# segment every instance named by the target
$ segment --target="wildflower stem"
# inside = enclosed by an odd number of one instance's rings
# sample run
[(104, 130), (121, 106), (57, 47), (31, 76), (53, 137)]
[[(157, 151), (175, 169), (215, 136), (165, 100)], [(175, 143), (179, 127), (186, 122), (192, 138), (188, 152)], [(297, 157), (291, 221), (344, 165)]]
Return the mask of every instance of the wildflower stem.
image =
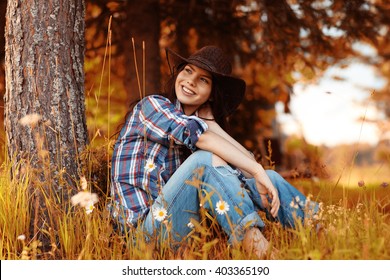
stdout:
[(136, 53), (135, 42), (134, 38), (132, 38), (132, 42), (133, 50), (134, 61), (136, 73), (138, 87), (139, 91), (140, 99), (142, 99), (143, 98), (142, 93), (141, 87), (139, 74), (137, 60)]

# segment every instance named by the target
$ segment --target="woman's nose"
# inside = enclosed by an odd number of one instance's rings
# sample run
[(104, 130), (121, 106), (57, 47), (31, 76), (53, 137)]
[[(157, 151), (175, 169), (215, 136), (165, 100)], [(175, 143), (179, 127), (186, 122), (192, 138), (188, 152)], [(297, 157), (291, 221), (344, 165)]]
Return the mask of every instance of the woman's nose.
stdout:
[(194, 86), (195, 84), (193, 80), (194, 79), (189, 79), (187, 80), (187, 84), (190, 84), (188, 85)]

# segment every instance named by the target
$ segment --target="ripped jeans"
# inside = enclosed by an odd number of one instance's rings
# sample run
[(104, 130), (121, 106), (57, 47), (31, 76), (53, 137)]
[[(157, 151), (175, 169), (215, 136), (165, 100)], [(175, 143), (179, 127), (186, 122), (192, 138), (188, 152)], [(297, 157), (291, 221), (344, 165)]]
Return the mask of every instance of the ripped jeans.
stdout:
[[(154, 202), (141, 227), (151, 236), (155, 236), (156, 233), (166, 237), (170, 235), (173, 240), (179, 242), (191, 232), (194, 221), (199, 221), (200, 206), (204, 208), (213, 216), (229, 238), (229, 243), (242, 241), (247, 230), (253, 226), (262, 229), (265, 225), (258, 213), (259, 209), (266, 212), (267, 219), (275, 220), (263, 205), (255, 183), (255, 179), (245, 179), (244, 183), (238, 178), (239, 172), (228, 165), (218, 166), (213, 166), (212, 161), (213, 155), (209, 152), (201, 150), (191, 154), (172, 176), (163, 188), (161, 193)], [(266, 170), (267, 174), (278, 191), (281, 204), (276, 219), (285, 227), (293, 227), (297, 217), (303, 220), (305, 216), (305, 207), (306, 197), (274, 171)], [(163, 208), (167, 211), (166, 218), (162, 221), (153, 215), (154, 211), (159, 208)], [(318, 203), (311, 202), (312, 212), (318, 212)], [(163, 225), (167, 220), (169, 227)]]

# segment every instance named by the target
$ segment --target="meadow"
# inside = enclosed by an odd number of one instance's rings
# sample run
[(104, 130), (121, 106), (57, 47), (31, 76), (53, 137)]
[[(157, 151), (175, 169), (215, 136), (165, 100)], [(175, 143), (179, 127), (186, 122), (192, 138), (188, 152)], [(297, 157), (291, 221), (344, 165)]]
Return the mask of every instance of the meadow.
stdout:
[[(227, 239), (211, 216), (206, 213), (201, 213), (202, 220), (194, 229), (187, 242), (181, 244), (178, 250), (172, 250), (169, 240), (162, 241), (158, 240), (150, 244), (144, 242), (142, 233), (131, 230), (126, 236), (113, 229), (107, 205), (110, 201), (107, 191), (103, 191), (91, 177), (80, 182), (79, 187), (80, 193), (98, 192), (99, 202), (86, 209), (85, 205), (74, 205), (69, 201), (67, 207), (59, 207), (55, 202), (55, 198), (46, 197), (50, 217), (44, 229), (38, 229), (51, 240), (50, 250), (43, 250), (42, 244), (31, 231), (30, 222), (33, 218), (31, 210), (33, 200), (28, 191), (28, 185), (33, 176), (27, 172), (24, 177), (18, 180), (12, 180), (9, 176), (10, 164), (6, 159), (0, 169), (0, 259), (7, 260), (39, 259), (48, 260), (121, 260), (129, 259), (138, 260), (156, 259), (161, 260), (177, 259), (198, 260), (219, 260), (254, 259), (254, 256), (247, 256), (239, 246), (234, 248), (228, 244)], [(284, 229), (277, 223), (268, 222), (262, 214), (266, 223), (265, 235), (270, 241), (275, 250), (269, 251), (266, 258), (270, 258), (271, 252), (276, 259), (287, 260), (291, 259), (298, 260), (318, 259), (347, 260), (390, 259), (390, 189), (386, 183), (372, 183), (362, 182), (351, 188), (339, 182), (327, 180), (296, 179), (290, 181), (312, 199), (322, 203), (322, 210), (317, 221), (306, 220), (304, 224), (300, 223), (296, 229)], [(90, 170), (97, 169), (91, 165)]]

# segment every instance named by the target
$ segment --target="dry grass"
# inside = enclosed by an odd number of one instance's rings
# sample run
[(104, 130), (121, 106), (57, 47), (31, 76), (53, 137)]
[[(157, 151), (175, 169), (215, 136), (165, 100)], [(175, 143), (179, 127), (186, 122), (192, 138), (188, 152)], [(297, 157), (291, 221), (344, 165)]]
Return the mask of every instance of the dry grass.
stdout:
[[(212, 217), (203, 212), (203, 219), (186, 243), (177, 250), (172, 250), (169, 239), (161, 242), (157, 239), (153, 244), (145, 244), (142, 233), (132, 231), (127, 235), (123, 235), (113, 230), (109, 214), (106, 209), (109, 198), (103, 192), (99, 193), (100, 200), (91, 214), (87, 214), (84, 207), (69, 205), (68, 210), (60, 209), (53, 203), (48, 203), (49, 207), (54, 207), (49, 212), (52, 216), (49, 220), (54, 222), (46, 226), (41, 233), (49, 237), (52, 242), (48, 250), (42, 252), (42, 246), (30, 230), (31, 215), (30, 210), (32, 200), (27, 190), (30, 179), (28, 172), (22, 180), (11, 180), (8, 176), (9, 164), (3, 163), (0, 175), (0, 229), (1, 233), (0, 250), (0, 259), (72, 259), (109, 260), (132, 259), (216, 259), (220, 260), (239, 259), (250, 259), (254, 257), (245, 255), (240, 248), (233, 248), (228, 245), (226, 236), (222, 234)], [(311, 193), (313, 198), (324, 203), (321, 221), (321, 230), (317, 234), (314, 225), (300, 225), (295, 229), (282, 229), (278, 224), (267, 222), (265, 234), (278, 251), (276, 258), (281, 259), (390, 259), (390, 201), (389, 188), (378, 186), (366, 186), (366, 188), (344, 189), (340, 186), (335, 186), (325, 181), (314, 183), (310, 181), (297, 181), (293, 183), (303, 189), (305, 193)], [(91, 186), (89, 178), (88, 190)]]

